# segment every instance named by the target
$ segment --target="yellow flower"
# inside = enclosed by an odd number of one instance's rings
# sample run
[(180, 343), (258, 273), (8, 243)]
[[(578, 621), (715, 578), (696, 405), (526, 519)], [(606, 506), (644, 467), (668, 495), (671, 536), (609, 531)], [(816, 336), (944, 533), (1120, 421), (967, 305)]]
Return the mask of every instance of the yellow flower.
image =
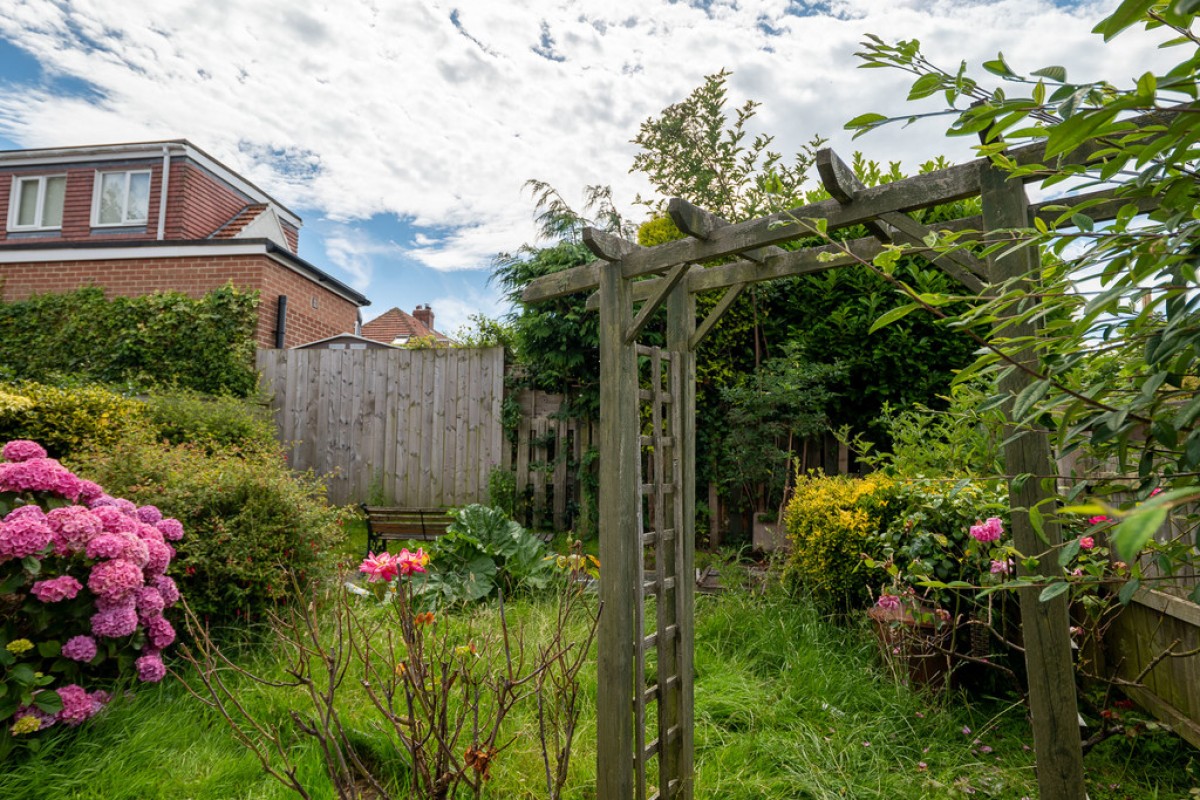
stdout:
[(14, 735), (20, 735), (28, 733), (36, 732), (41, 726), (39, 719), (31, 714), (20, 718), (12, 725), (11, 732)]
[(8, 651), (16, 655), (19, 655), (30, 650), (34, 647), (33, 643), (27, 639), (22, 638), (11, 642), (5, 647)]

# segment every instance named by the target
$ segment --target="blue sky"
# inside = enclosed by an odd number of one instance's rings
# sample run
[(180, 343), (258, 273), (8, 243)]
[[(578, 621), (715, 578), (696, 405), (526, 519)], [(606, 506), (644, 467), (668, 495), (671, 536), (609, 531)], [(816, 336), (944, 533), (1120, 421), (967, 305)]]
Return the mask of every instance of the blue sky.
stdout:
[(637, 126), (723, 68), (731, 70), (730, 105), (762, 100), (757, 124), (787, 154), (820, 133), (843, 155), (861, 148), (870, 158), (914, 164), (938, 154), (964, 158), (967, 144), (943, 140), (935, 123), (920, 130), (886, 129), (851, 143), (841, 124), (862, 112), (901, 110), (909, 81), (899, 72), (857, 69), (853, 53), (865, 32), (893, 39), (920, 38), (926, 53), (941, 64), (978, 63), (1001, 51), (1019, 71), (1063, 63), (1074, 76), (1131, 79), (1149, 67), (1146, 41), (1129, 35), (1104, 48), (1089, 30), (1113, 3), (1036, 0), (827, 0), (609, 0), (604, 4), (552, 1), (352, 0), (328, 5), (302, 0), (257, 0), (253, 3), (10, 0), (0, 14), (0, 145), (11, 149), (185, 137), (273, 194), (305, 219), (300, 255), (368, 294), (367, 319), (394, 306), (433, 305), (439, 328), (451, 333), (473, 313), (499, 314), (506, 310), (488, 279), (492, 257), (536, 239), (526, 179), (546, 180), (576, 204), (589, 184), (609, 184), (628, 217), (641, 218), (631, 200), (648, 189), (641, 176), (629, 174)]

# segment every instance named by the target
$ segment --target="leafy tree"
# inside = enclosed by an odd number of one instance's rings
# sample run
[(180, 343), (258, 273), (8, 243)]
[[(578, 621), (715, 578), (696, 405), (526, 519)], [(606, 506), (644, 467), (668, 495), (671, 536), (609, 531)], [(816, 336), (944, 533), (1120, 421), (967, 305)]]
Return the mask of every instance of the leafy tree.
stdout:
[[(982, 66), (998, 85), (989, 87), (967, 74), (966, 65), (947, 71), (926, 60), (915, 40), (889, 44), (874, 36), (864, 43), (864, 66), (897, 68), (917, 75), (908, 98), (945, 97), (945, 106), (916, 116), (948, 115), (951, 135), (982, 136), (978, 150), (1015, 176), (1049, 187), (1069, 180), (1073, 190), (1112, 188), (1120, 208), (1112, 225), (1099, 226), (1090, 215), (1099, 201), (1063, 199), (1056, 218), (1035, 220), (1033, 227), (1010, 231), (1004, 247), (1039, 247), (1051, 255), (1036, 274), (1023, 276), (954, 318), (955, 324), (976, 326), (1033, 314), (1049, 320), (1039, 338), (1032, 385), (1012, 404), (1019, 425), (1051, 420), (1059, 453), (1082, 448), (1115, 460), (1124, 476), (1112, 484), (1094, 476), (1077, 484), (1071, 494), (1129, 489), (1141, 500), (1160, 487), (1170, 488), (1126, 516), (1115, 532), (1116, 547), (1126, 562), (1148, 544), (1174, 560), (1195, 561), (1197, 552), (1191, 542), (1152, 543), (1152, 537), (1170, 508), (1200, 499), (1200, 398), (1200, 295), (1196, 291), (1196, 253), (1200, 244), (1200, 164), (1200, 115), (1195, 114), (1200, 38), (1192, 31), (1196, 3), (1126, 0), (1094, 29), (1106, 42), (1136, 26), (1160, 40), (1158, 46), (1179, 48), (1179, 61), (1166, 71), (1148, 71), (1124, 88), (1105, 80), (1073, 82), (1059, 65), (1019, 73), (1000, 55)], [(1009, 371), (1015, 353), (1029, 343), (999, 334), (987, 341), (984, 353), (960, 378)], [(1004, 153), (1009, 146), (1026, 142), (1043, 142), (1046, 156), (1038, 163), (1018, 164)], [(861, 133), (910, 115), (867, 114), (847, 124)], [(942, 240), (945, 247), (981, 246), (966, 235)], [(1034, 299), (1019, 285), (1041, 285)], [(1127, 583), (1126, 598), (1137, 588), (1137, 580)], [(998, 405), (1006, 399), (998, 394), (988, 402)]]

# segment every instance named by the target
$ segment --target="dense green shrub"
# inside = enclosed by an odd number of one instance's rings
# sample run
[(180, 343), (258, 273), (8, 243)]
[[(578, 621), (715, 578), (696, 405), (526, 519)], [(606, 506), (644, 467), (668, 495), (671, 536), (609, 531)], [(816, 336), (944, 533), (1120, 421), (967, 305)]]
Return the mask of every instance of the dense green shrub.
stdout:
[(289, 470), (277, 451), (234, 451), (188, 444), (174, 446), (150, 441), (148, 437), (129, 437), (102, 451), (91, 451), (76, 458), (80, 471), (101, 482), (109, 491), (140, 503), (153, 503), (167, 515), (180, 519), (190, 535), (181, 542), (173, 573), (193, 610), (213, 625), (241, 618), (254, 618), (291, 595), (287, 569), (304, 582), (324, 576), (335, 567), (329, 553), (336, 552), (343, 537), (339, 510), (326, 503), (323, 484), (310, 473), (299, 474)]
[(277, 448), (274, 425), (265, 404), (229, 396), (208, 396), (185, 390), (151, 392), (145, 400), (146, 414), (157, 438), (173, 444), (193, 443), (215, 448), (234, 447), (253, 450), (272, 450)]
[(63, 458), (85, 448), (103, 448), (114, 443), (132, 431), (145, 428), (148, 421), (144, 404), (100, 386), (59, 387), (30, 382), (0, 386), (0, 441), (27, 439), (39, 442), (52, 457)]
[(242, 292), (230, 284), (196, 300), (176, 291), (133, 298), (119, 297), (108, 300), (100, 288), (86, 288), (63, 294), (46, 294), (11, 303), (0, 303), (0, 367), (11, 378), (55, 382), (62, 376), (113, 384), (128, 384), (140, 387), (172, 385), (215, 394), (230, 393), (245, 396), (255, 390), (256, 376), (253, 368), (258, 292)]
[(869, 598), (869, 587), (878, 580), (865, 565), (864, 556), (876, 557), (880, 555), (879, 531), (886, 522), (895, 489), (893, 481), (878, 473), (862, 478), (813, 474), (799, 476), (784, 517), (787, 533), (792, 546), (785, 568), (785, 579), (793, 589), (810, 595), (816, 604), (824, 610), (842, 611), (862, 606)]

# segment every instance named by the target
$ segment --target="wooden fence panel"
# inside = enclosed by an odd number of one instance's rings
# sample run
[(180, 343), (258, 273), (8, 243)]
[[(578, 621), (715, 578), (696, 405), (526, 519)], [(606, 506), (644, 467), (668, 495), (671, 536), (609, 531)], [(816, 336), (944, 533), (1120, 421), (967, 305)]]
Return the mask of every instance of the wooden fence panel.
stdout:
[(324, 477), (334, 503), (378, 502), (413, 507), (449, 507), (487, 501), (487, 476), (492, 468), (500, 466), (502, 434), (500, 412), (503, 399), (503, 349), (477, 349), (331, 351), (327, 350), (259, 350), (256, 363), (270, 396), (279, 434), (292, 467), (313, 470)]
[(582, 497), (582, 491), (579, 480), (579, 466), (588, 450), (596, 442), (595, 424), (562, 416), (563, 397), (538, 391), (524, 390), (517, 397), (521, 412), (514, 442), (496, 442), (497, 449), (504, 443), (504, 453), (499, 456), (501, 462), (513, 470), (517, 497), (517, 517), (522, 523), (538, 529), (568, 530), (574, 528)]

